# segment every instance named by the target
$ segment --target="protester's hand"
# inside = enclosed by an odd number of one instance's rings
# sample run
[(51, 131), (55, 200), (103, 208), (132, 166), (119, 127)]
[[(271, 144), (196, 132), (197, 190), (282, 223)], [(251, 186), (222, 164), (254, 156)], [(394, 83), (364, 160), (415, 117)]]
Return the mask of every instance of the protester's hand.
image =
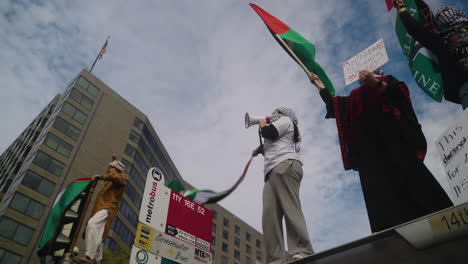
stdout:
[(98, 181), (99, 179), (99, 175), (96, 175), (92, 177), (91, 180), (94, 181)]
[(402, 0), (393, 0), (393, 4), (395, 8), (399, 9), (405, 7), (405, 5)]
[(319, 80), (318, 76), (315, 74), (311, 72), (311, 73), (308, 74), (309, 80), (312, 82), (310, 83), (314, 83), (315, 80)]
[(262, 146), (260, 146), (258, 147), (252, 151), (252, 157), (255, 157), (260, 154), (263, 153), (263, 149)]
[(374, 75), (374, 74), (366, 70), (363, 70), (359, 72), (359, 79), (364, 83), (372, 87), (376, 87), (379, 81)]
[(267, 121), (265, 120), (260, 120), (259, 125), (260, 128), (262, 128), (266, 126), (267, 125)]

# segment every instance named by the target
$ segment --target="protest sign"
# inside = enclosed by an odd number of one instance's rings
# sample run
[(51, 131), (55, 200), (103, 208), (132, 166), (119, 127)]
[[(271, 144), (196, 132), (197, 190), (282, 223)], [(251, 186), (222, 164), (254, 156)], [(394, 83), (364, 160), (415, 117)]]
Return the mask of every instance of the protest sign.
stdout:
[(345, 85), (349, 85), (359, 79), (359, 72), (362, 70), (374, 71), (389, 61), (388, 57), (383, 40), (381, 39), (369, 47), (344, 63), (343, 64), (343, 68), (345, 81)]

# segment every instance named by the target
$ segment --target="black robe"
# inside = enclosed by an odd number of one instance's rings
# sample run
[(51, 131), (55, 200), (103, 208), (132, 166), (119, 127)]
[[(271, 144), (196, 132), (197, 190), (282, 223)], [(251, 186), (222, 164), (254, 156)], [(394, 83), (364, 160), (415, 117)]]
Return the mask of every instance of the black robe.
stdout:
[(377, 89), (365, 85), (356, 89), (347, 97), (331, 97), (325, 89), (321, 91), (321, 95), (327, 106), (327, 118), (336, 118), (345, 169), (353, 169), (359, 171), (362, 188), (372, 232), (377, 232), (409, 221), (454, 205), (445, 192), (423, 162), (427, 144), (412, 106), (407, 86), (390, 76), (382, 77), (388, 84), (386, 91), (382, 92)]

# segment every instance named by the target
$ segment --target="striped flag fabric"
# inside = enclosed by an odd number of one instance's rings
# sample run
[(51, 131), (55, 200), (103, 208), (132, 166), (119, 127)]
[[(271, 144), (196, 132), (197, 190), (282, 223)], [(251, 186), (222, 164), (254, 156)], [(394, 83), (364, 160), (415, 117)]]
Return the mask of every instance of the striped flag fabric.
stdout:
[(250, 2), (250, 5), (263, 21), (273, 36), (285, 50), (299, 65), (304, 66), (308, 71), (317, 75), (332, 96), (335, 96), (335, 90), (333, 85), (329, 78), (320, 64), (315, 61), (315, 46), (287, 25), (258, 6)]
[[(444, 86), (438, 64), (437, 60), (432, 53), (421, 45), (413, 38), (408, 33), (408, 31), (398, 15), (398, 11), (393, 5), (393, 0), (385, 0), (388, 12), (391, 14), (397, 37), (404, 54), (407, 60), (415, 81), (422, 90), (436, 101), (440, 102), (443, 96)], [(415, 20), (429, 29), (433, 29), (432, 18), (432, 12), (425, 2), (421, 0), (403, 0), (407, 8)]]
[(102, 59), (103, 55), (107, 52), (108, 39), (107, 39), (102, 48), (98, 56), (98, 59)]

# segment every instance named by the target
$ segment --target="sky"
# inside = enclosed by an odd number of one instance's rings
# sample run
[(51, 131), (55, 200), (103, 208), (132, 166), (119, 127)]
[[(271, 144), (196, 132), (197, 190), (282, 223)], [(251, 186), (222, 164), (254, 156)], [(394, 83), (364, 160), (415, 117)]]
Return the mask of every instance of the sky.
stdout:
[[(0, 119), (3, 125), (0, 134), (0, 153), (5, 150), (57, 93), (63, 92), (67, 83), (84, 68), (89, 68), (106, 38), (110, 36), (107, 52), (94, 68), (94, 74), (148, 116), (182, 176), (196, 187), (223, 190), (229, 187), (240, 175), (258, 141), (257, 128), (245, 129), (244, 114), (268, 115), (278, 106), (290, 106), (296, 111), (303, 139), (301, 155), (304, 173), (300, 193), (303, 210), (312, 242), (316, 251), (322, 251), (370, 235), (370, 229), (357, 171), (343, 170), (334, 119), (325, 120), (324, 104), (304, 73), (273, 39), (263, 23), (245, 1), (237, 0), (170, 1), (150, 0), (135, 1), (115, 0), (110, 1), (0, 0)], [(413, 80), (398, 43), (383, 0), (333, 0), (323, 1), (301, 0), (256, 0), (256, 4), (280, 19), (316, 45), (316, 60), (323, 66), (334, 84), (338, 95), (348, 95), (358, 84), (344, 85), (342, 63), (382, 38), (385, 43), (390, 61), (381, 69), (408, 83), (413, 102), (428, 143), (428, 153), (425, 163), (443, 187), (448, 190), (447, 181), (434, 142), (461, 113), (461, 107), (445, 101), (437, 104), (419, 89)], [(246, 179), (233, 194), (221, 202), (223, 206), (261, 232), (261, 202), (263, 183), (263, 157), (258, 156), (252, 163)], [(468, 2), (461, 0), (427, 0), (432, 9), (451, 4), (468, 11)]]

